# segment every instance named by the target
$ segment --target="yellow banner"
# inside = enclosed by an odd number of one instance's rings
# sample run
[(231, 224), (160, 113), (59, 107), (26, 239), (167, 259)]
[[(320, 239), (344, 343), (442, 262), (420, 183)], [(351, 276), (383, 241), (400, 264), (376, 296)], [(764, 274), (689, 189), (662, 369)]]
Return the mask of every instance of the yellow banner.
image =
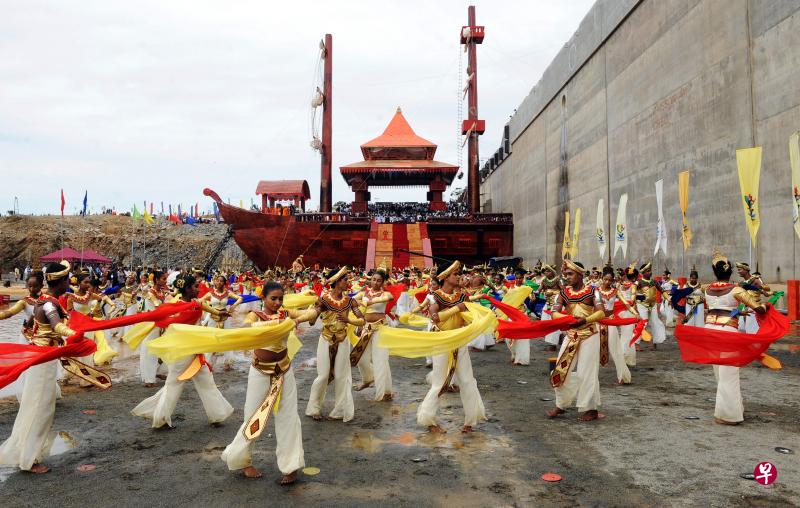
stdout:
[(800, 239), (800, 130), (790, 135), (789, 145), (790, 159), (792, 174), (792, 191), (793, 213), (793, 223), (796, 234)]
[(762, 148), (756, 147), (754, 148), (740, 149), (736, 151), (738, 171), (742, 200), (746, 223), (751, 239), (753, 246), (756, 246), (757, 235), (760, 224), (759, 201), (758, 203)]
[(581, 216), (581, 210), (579, 207), (575, 212), (575, 219), (572, 239), (571, 258), (572, 260), (576, 260), (578, 255), (578, 248), (580, 228)]
[(679, 202), (682, 213), (682, 237), (685, 252), (689, 247), (693, 236), (687, 218), (689, 187), (689, 170), (679, 173)]
[(571, 251), (572, 249), (570, 237), (570, 213), (567, 209), (565, 212), (565, 219), (564, 234), (562, 246), (562, 257), (565, 258), (571, 257)]

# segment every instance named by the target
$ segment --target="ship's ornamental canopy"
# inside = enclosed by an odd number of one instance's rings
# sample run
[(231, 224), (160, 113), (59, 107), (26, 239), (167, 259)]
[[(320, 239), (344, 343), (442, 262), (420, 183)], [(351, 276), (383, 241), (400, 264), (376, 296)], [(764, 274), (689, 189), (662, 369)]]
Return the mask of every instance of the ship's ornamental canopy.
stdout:
[(269, 181), (261, 180), (258, 184), (256, 191), (256, 195), (263, 195), (266, 199), (275, 200), (306, 200), (310, 199), (310, 192), (307, 180), (291, 180)]
[(369, 186), (426, 186), (435, 181), (450, 185), (459, 170), (458, 166), (433, 160), (437, 145), (417, 135), (413, 130), (398, 107), (394, 116), (381, 135), (361, 145), (362, 154), (365, 160), (340, 167), (341, 174), (349, 185), (362, 182)]

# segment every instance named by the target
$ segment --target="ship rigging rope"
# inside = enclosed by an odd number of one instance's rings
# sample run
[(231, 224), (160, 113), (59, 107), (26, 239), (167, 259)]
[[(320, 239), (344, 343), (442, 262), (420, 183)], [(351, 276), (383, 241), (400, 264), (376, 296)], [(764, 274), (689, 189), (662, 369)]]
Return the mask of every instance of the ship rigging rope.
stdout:
[(320, 132), (321, 114), (316, 113), (319, 108), (311, 105), (317, 91), (323, 89), (323, 73), (324, 51), (321, 46), (315, 60), (314, 69), (309, 100), (310, 107), (309, 120), (309, 129), (310, 141), (313, 147), (314, 140), (320, 139)]
[(276, 255), (276, 260), (275, 258), (274, 266), (277, 267), (277, 263), (280, 255), (282, 251), (287, 234), (292, 222), (293, 221), (289, 220), (286, 227), (281, 244), (278, 251)]

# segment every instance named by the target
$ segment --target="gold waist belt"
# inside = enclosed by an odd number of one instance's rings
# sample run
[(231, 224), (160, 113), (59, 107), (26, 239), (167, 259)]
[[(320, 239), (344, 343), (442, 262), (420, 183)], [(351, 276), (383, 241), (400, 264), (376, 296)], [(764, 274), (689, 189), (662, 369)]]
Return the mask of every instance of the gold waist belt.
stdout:
[(264, 375), (271, 376), (279, 375), (288, 371), (291, 361), (286, 354), (282, 359), (275, 361), (267, 361), (261, 360), (256, 357), (253, 358), (252, 365), (253, 367)]
[(731, 326), (738, 329), (738, 317), (723, 316), (721, 315), (709, 314), (705, 316), (705, 323), (708, 324), (722, 326)]

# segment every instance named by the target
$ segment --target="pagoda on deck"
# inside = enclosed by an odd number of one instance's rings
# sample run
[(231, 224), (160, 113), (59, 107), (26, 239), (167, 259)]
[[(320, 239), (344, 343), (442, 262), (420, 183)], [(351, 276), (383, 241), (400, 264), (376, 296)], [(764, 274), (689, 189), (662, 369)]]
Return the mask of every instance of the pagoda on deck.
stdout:
[(341, 174), (355, 195), (352, 207), (353, 213), (366, 213), (370, 196), (369, 187), (412, 186), (428, 186), (427, 198), (430, 210), (446, 210), (446, 204), (443, 200), (443, 193), (452, 182), (459, 170), (458, 166), (433, 160), (438, 145), (416, 135), (398, 107), (394, 116), (385, 130), (380, 136), (361, 145), (364, 161), (340, 167)]

